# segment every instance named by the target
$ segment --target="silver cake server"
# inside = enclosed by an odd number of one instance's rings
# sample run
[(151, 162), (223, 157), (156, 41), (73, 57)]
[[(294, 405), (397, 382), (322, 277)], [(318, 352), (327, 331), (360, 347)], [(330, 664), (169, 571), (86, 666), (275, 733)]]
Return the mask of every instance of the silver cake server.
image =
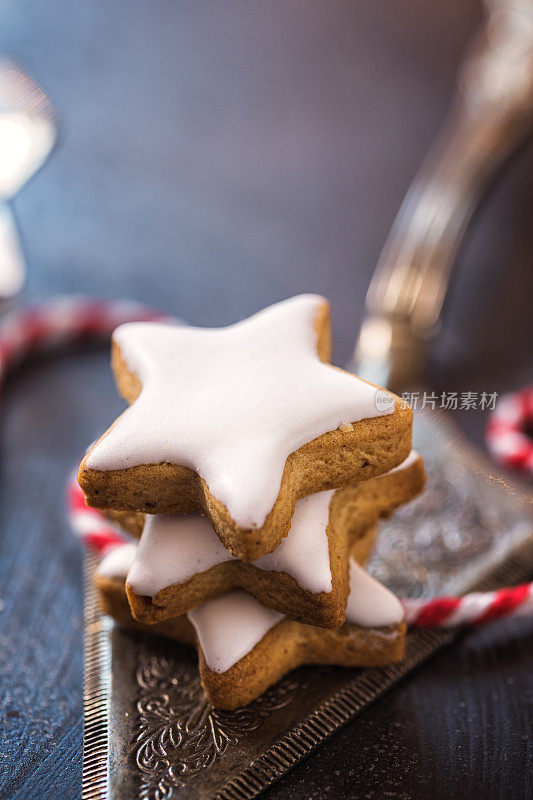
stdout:
[[(290, 674), (249, 707), (232, 713), (211, 709), (201, 690), (193, 652), (177, 644), (120, 629), (99, 611), (93, 584), (94, 556), (86, 558), (83, 798), (167, 800), (171, 798), (245, 800), (256, 796), (325, 739), (456, 635), (448, 631), (413, 631), (408, 634), (406, 659), (400, 664), (381, 669), (304, 668)], [(381, 259), (367, 299), (369, 310), (356, 350), (355, 367), (363, 376), (401, 392), (423, 379), (428, 339), (437, 322), (456, 248), (472, 212), (491, 176), (533, 128), (533, 3), (523, 1), (491, 3), (489, 18), (461, 76), (459, 97), (439, 144), (410, 190)], [(493, 473), (478, 452), (463, 439), (443, 414), (416, 415), (415, 442), (427, 462), (429, 477), (427, 492), (384, 525), (371, 566), (374, 573), (400, 594), (460, 593), (475, 588), (486, 589), (526, 579), (533, 568), (532, 523), (527, 491)]]

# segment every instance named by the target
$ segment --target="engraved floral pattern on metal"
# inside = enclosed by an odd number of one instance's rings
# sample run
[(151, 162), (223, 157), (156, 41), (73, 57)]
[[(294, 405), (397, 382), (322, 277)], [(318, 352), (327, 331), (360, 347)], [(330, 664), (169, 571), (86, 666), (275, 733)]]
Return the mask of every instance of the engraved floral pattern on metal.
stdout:
[(137, 718), (138, 732), (134, 741), (135, 760), (141, 774), (140, 797), (147, 800), (170, 798), (175, 787), (183, 785), (209, 767), (226, 752), (229, 745), (238, 743), (244, 736), (260, 727), (272, 712), (284, 708), (306, 687), (305, 683), (290, 676), (279, 682), (260, 698), (245, 708), (230, 712), (214, 709), (205, 698), (195, 663), (179, 646), (173, 655), (169, 648), (160, 657), (145, 643), (141, 643), (138, 650), (138, 663), (136, 678), (140, 693), (137, 705)]

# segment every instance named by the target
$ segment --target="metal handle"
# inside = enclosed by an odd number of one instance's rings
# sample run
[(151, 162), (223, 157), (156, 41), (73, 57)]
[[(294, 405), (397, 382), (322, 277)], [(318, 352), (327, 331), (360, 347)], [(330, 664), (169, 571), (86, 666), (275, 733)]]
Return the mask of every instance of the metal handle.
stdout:
[(491, 4), (489, 17), (464, 66), (459, 79), (459, 92), (444, 130), (408, 192), (383, 250), (367, 295), (367, 306), (370, 316), (363, 325), (356, 352), (359, 371), (371, 369), (369, 377), (397, 389), (399, 384), (420, 376), (429, 340), (436, 328), (457, 250), (472, 214), (493, 175), (533, 130), (533, 0), (500, 0)]

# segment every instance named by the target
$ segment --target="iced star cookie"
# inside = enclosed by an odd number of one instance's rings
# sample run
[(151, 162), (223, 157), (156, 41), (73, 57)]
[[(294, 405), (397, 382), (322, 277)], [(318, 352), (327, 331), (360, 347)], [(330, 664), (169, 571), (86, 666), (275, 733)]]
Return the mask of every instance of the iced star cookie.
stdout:
[(140, 622), (151, 624), (181, 615), (203, 603), (236, 589), (243, 589), (263, 604), (301, 622), (336, 628), (343, 624), (348, 590), (348, 555), (354, 545), (360, 543), (361, 553), (365, 552), (370, 529), (380, 517), (389, 516), (395, 508), (411, 499), (424, 487), (425, 474), (422, 460), (414, 451), (401, 465), (384, 475), (341, 490), (316, 493), (298, 501), (288, 534), (273, 553), (265, 555), (252, 563), (247, 563), (233, 557), (220, 542), (207, 518), (199, 515), (148, 515), (134, 561), (127, 578), (126, 588), (133, 616)]
[[(124, 625), (163, 635), (167, 632), (169, 621), (172, 625), (179, 619), (186, 619), (185, 614), (170, 620), (148, 624), (137, 620), (133, 617), (125, 586), (128, 573), (132, 567), (138, 546), (136, 542), (128, 542), (116, 547), (103, 557), (98, 567), (95, 577), (95, 582), (98, 592), (102, 610)], [(363, 567), (374, 549), (378, 526), (374, 525), (366, 529), (352, 546), (350, 554), (351, 558)]]
[[(153, 626), (148, 630), (197, 646), (201, 681), (208, 700), (215, 707), (231, 710), (247, 705), (293, 668), (306, 664), (331, 664), (350, 667), (382, 666), (401, 660), (404, 654), (405, 626), (402, 607), (397, 598), (352, 560), (350, 564), (350, 591), (346, 612), (346, 622), (341, 629), (332, 630), (299, 623), (263, 606), (254, 598), (242, 591), (233, 592), (206, 603), (186, 615)], [(97, 584), (104, 607), (120, 622), (142, 628), (129, 614), (124, 587), (124, 575), (132, 558), (134, 545), (124, 545), (104, 559), (99, 569)]]
[(79, 470), (79, 482), (90, 506), (156, 514), (200, 511), (208, 516), (225, 547), (242, 560), (251, 561), (274, 550), (287, 533), (297, 500), (311, 493), (333, 489), (386, 472), (406, 458), (410, 450), (412, 411), (393, 395), (327, 363), (330, 356), (329, 305), (322, 297), (305, 294), (270, 307), (246, 320), (223, 329), (199, 329), (155, 323), (131, 323), (120, 326), (113, 335), (112, 363), (119, 391), (131, 405), (86, 455)]

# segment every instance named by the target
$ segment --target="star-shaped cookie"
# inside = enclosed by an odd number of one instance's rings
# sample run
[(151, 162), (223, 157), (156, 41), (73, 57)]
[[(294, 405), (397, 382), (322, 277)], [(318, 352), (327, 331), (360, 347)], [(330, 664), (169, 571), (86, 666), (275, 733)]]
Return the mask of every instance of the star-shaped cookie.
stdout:
[(80, 466), (79, 482), (91, 507), (159, 513), (203, 512), (208, 516), (225, 547), (238, 557), (250, 561), (274, 550), (288, 530), (297, 499), (312, 493), (336, 488), (383, 473), (405, 460), (410, 450), (412, 413), (397, 397), (327, 363), (330, 351), (329, 305), (322, 297), (304, 294), (273, 306), (241, 322), (223, 329), (199, 329), (155, 323), (132, 323), (120, 326), (114, 333), (112, 361), (119, 391), (131, 405), (89, 452)]
[(234, 558), (222, 545), (207, 518), (199, 515), (148, 515), (134, 561), (127, 578), (126, 587), (133, 616), (140, 622), (152, 624), (181, 615), (205, 602), (237, 589), (243, 589), (263, 604), (301, 622), (337, 628), (344, 623), (348, 584), (348, 554), (357, 544), (363, 554), (373, 540), (372, 527), (380, 517), (389, 516), (397, 507), (413, 498), (424, 487), (425, 475), (422, 459), (413, 451), (404, 463), (386, 474), (344, 489), (316, 493), (298, 501), (288, 534), (273, 553), (265, 555), (251, 564)]
[(124, 545), (106, 557), (100, 566), (96, 580), (102, 606), (122, 624), (148, 630), (198, 647), (200, 677), (207, 697), (213, 706), (231, 710), (247, 705), (290, 670), (305, 664), (330, 664), (353, 667), (384, 666), (403, 658), (406, 625), (403, 620), (403, 610), (398, 600), (354, 561), (350, 561), (350, 591), (346, 612), (346, 623), (339, 629), (331, 630), (297, 622), (261, 605), (256, 599), (242, 591), (232, 592), (202, 605), (187, 614), (148, 628), (135, 621), (129, 611), (124, 586), (124, 578), (134, 553), (135, 545)]

